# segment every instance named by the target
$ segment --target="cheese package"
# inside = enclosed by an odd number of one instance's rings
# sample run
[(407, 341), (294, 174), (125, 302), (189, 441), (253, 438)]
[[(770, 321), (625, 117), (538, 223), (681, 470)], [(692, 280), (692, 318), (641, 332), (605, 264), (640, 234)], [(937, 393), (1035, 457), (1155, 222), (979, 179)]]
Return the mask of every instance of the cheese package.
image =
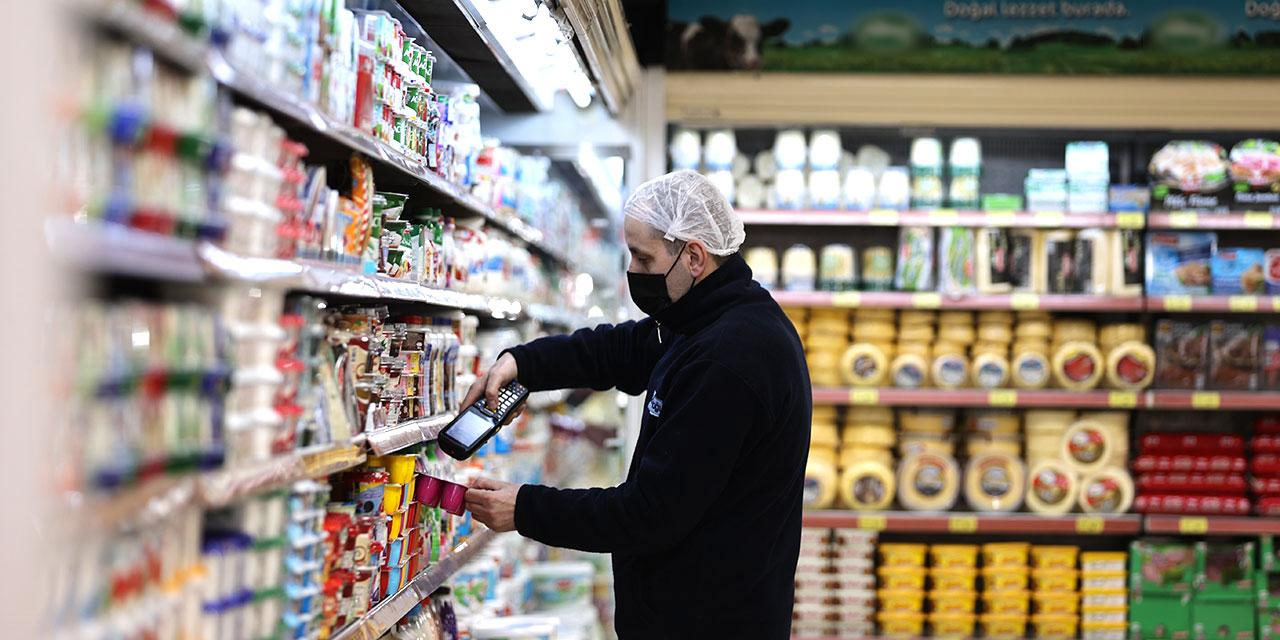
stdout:
[(1004, 356), (990, 353), (984, 353), (974, 358), (972, 369), (973, 386), (985, 389), (993, 389), (1007, 386), (1010, 378), (1010, 366), (1008, 360)]
[(1209, 359), (1209, 338), (1207, 325), (1162, 319), (1156, 323), (1156, 372), (1154, 384), (1161, 388), (1188, 389), (1204, 389)]
[(984, 611), (993, 614), (1002, 614), (1025, 615), (1029, 612), (1030, 592), (1023, 590), (1006, 590), (1002, 591), (987, 591), (983, 593)]
[(856, 289), (858, 284), (857, 262), (855, 250), (847, 244), (830, 244), (822, 248), (819, 257), (818, 289), (824, 291), (847, 291)]
[[(1072, 569), (1051, 568), (1049, 569), (1033, 569), (1030, 573), (1032, 587), (1037, 592), (1074, 592), (1077, 587), (1078, 570)], [(1124, 575), (1123, 570), (1120, 575)]]
[(1101, 327), (1098, 332), (1098, 346), (1104, 351), (1109, 351), (1119, 344), (1132, 341), (1146, 343), (1146, 331), (1142, 325), (1134, 323), (1113, 323)]
[(813, 422), (824, 422), (835, 423), (836, 419), (836, 407), (829, 405), (816, 405), (812, 407), (811, 416)]
[(1110, 287), (1110, 279), (1111, 253), (1108, 245), (1112, 236), (1107, 230), (1097, 229), (1087, 229), (1080, 231), (1076, 238), (1074, 263), (1077, 269), (1078, 291), (1085, 294), (1096, 295), (1105, 295)]
[(802, 501), (806, 509), (825, 509), (831, 507), (835, 499), (837, 478), (834, 465), (824, 460), (816, 459), (811, 457), (806, 466)]
[(1007, 293), (1011, 288), (1009, 273), (1011, 255), (1009, 238), (1007, 230), (1002, 228), (980, 228), (975, 231), (975, 263), (976, 273), (975, 282), (977, 290), (982, 293), (991, 294)]
[(1045, 354), (1037, 351), (1025, 351), (1015, 355), (1011, 367), (1010, 375), (1013, 384), (1016, 388), (1029, 390), (1042, 389), (1048, 384), (1050, 377), (1050, 363)]
[(837, 462), (837, 457), (836, 450), (832, 448), (823, 446), (813, 447), (809, 448), (809, 460), (818, 459), (835, 466)]
[(859, 320), (854, 323), (852, 334), (856, 342), (888, 342), (894, 340), (896, 335), (896, 327), (892, 322), (886, 321), (867, 321)]
[(900, 427), (904, 433), (924, 433), (942, 435), (951, 431), (955, 423), (955, 413), (950, 411), (928, 410), (899, 410), (897, 414)]
[(937, 313), (937, 322), (941, 325), (973, 325), (975, 318), (974, 313), (970, 311), (958, 310), (948, 310)]
[(1047, 292), (1053, 294), (1065, 294), (1079, 292), (1079, 270), (1076, 260), (1076, 240), (1074, 232), (1067, 230), (1056, 230), (1043, 233), (1043, 237), (1045, 257)]
[(1073, 410), (1043, 409), (1025, 411), (1023, 415), (1024, 421), (1024, 430), (1028, 433), (1048, 433), (1060, 435), (1066, 431), (1069, 426), (1077, 420), (1079, 414)]
[(1117, 345), (1108, 352), (1106, 375), (1108, 386), (1114, 389), (1133, 390), (1141, 390), (1150, 385), (1155, 378), (1156, 368), (1155, 351), (1149, 346), (1141, 342), (1129, 341)]
[(783, 254), (781, 288), (786, 291), (813, 291), (816, 277), (816, 258), (812, 249), (805, 245), (797, 244), (787, 249)]
[(1016, 435), (1021, 430), (1022, 416), (1019, 412), (1012, 411), (986, 410), (970, 413), (968, 427), (972, 431), (993, 435)]
[(928, 452), (945, 456), (952, 456), (954, 452), (954, 446), (951, 440), (945, 437), (928, 434), (909, 434), (904, 433), (897, 447), (901, 456), (907, 457), (917, 453)]
[(977, 331), (977, 339), (982, 342), (995, 343), (1007, 345), (1013, 341), (1013, 333), (1009, 324), (992, 322), (980, 322)]
[(1098, 337), (1097, 325), (1093, 321), (1084, 319), (1059, 319), (1053, 323), (1053, 343), (1060, 344), (1075, 341), (1082, 341), (1096, 344)]
[(987, 453), (1002, 453), (1016, 457), (1021, 455), (1021, 440), (1015, 436), (995, 436), (974, 433), (970, 434), (966, 442), (966, 452), (968, 456), (972, 457)]
[(1044, 237), (1042, 232), (1030, 229), (1014, 229), (1009, 232), (1009, 280), (1012, 290), (1017, 292), (1044, 293), (1047, 287)]
[(877, 549), (881, 558), (880, 566), (891, 567), (907, 566), (912, 567), (924, 567), (927, 545), (915, 543), (880, 543)]
[(840, 365), (841, 374), (847, 384), (857, 387), (875, 387), (883, 384), (888, 375), (888, 359), (881, 347), (868, 343), (857, 343), (850, 346), (843, 355)]
[(895, 479), (888, 466), (878, 461), (869, 460), (849, 465), (840, 476), (839, 489), (841, 498), (848, 507), (860, 511), (875, 511), (887, 508), (892, 501), (895, 487)]
[(916, 511), (944, 511), (950, 509), (954, 504), (958, 495), (960, 486), (959, 469), (952, 457), (926, 452), (920, 452), (906, 457), (900, 462), (898, 472), (898, 499), (905, 508)]
[(1134, 296), (1141, 295), (1144, 278), (1142, 257), (1143, 253), (1142, 230), (1123, 229), (1109, 231), (1110, 239), (1108, 243), (1110, 269), (1109, 294), (1116, 296)]
[(928, 614), (928, 619), (932, 632), (932, 637), (969, 637), (973, 635), (976, 617), (972, 612), (953, 612), (945, 611), (941, 612), (935, 609)]
[(856, 445), (869, 447), (892, 448), (896, 442), (896, 433), (891, 426), (880, 424), (868, 424), (866, 425), (850, 425), (845, 428), (842, 435), (842, 442), (846, 445)]
[(1097, 422), (1085, 420), (1081, 420), (1070, 427), (1064, 435), (1062, 441), (1062, 458), (1066, 461), (1079, 473), (1089, 473), (1100, 469), (1112, 460), (1112, 451), (1117, 435), (1113, 430)]
[(1103, 376), (1105, 365), (1101, 352), (1091, 343), (1080, 341), (1065, 342), (1054, 352), (1052, 360), (1052, 372), (1055, 383), (1064, 389), (1080, 391), (1094, 389)]
[(1020, 460), (1016, 456), (998, 452), (988, 452), (970, 458), (965, 471), (964, 486), (966, 501), (973, 510), (983, 512), (1007, 512), (1017, 510), (1022, 504), (1025, 488), (1025, 468)]
[(902, 227), (899, 233), (898, 254), (894, 284), (898, 291), (930, 291), (934, 289), (933, 279), (934, 267), (934, 230), (929, 227)]
[(1069, 512), (1075, 507), (1078, 489), (1078, 481), (1075, 473), (1063, 460), (1047, 459), (1036, 463), (1031, 470), (1026, 495), (1026, 502), (1031, 511), (1043, 515), (1057, 515)]
[(919, 612), (881, 611), (877, 615), (882, 634), (887, 637), (918, 637), (922, 635), (924, 626), (924, 614)]
[(879, 579), (879, 587), (884, 590), (910, 590), (923, 591), (925, 584), (926, 569), (923, 567), (899, 566), (897, 567), (879, 567), (876, 572)]
[(917, 613), (922, 611), (926, 594), (920, 590), (899, 590), (879, 589), (876, 594), (879, 602), (879, 608), (884, 611), (907, 612)]
[(1052, 334), (1052, 326), (1050, 322), (1043, 320), (1020, 320), (1016, 325), (1014, 329), (1014, 338), (1017, 340), (1027, 340), (1048, 341)]
[(948, 568), (930, 567), (929, 576), (934, 592), (972, 592), (975, 586), (977, 574), (976, 568), (968, 567), (954, 567)]
[(902, 353), (895, 357), (890, 366), (890, 378), (893, 386), (900, 388), (915, 389), (927, 387), (929, 383), (929, 366), (926, 358), (915, 353)]
[(901, 342), (918, 342), (925, 343), (933, 341), (936, 337), (936, 333), (932, 325), (903, 325), (898, 329), (897, 339)]
[(939, 231), (939, 291), (948, 294), (961, 294), (974, 292), (975, 287), (975, 251), (973, 229), (964, 227), (946, 227)]
[(910, 354), (917, 355), (923, 358), (931, 358), (931, 345), (924, 342), (918, 342), (904, 341), (900, 340), (895, 346), (896, 355)]
[(857, 406), (846, 409), (845, 422), (846, 425), (860, 425), (879, 424), (892, 426), (894, 422), (894, 414), (891, 409), (883, 407)]
[[(1039, 638), (1073, 639), (1077, 637), (1077, 631), (1079, 620), (1074, 609), (1068, 613), (1063, 613), (1063, 609), (1068, 602), (1077, 602), (1073, 597), (1058, 594), (1054, 594), (1046, 599), (1037, 599), (1037, 606), (1038, 614), (1031, 616), (1031, 622), (1035, 631), (1032, 637)], [(1056, 608), (1046, 610), (1041, 607), (1052, 605), (1057, 602)]]
[(899, 314), (899, 322), (901, 326), (924, 325), (930, 326), (936, 322), (937, 318), (937, 313), (930, 310), (912, 309), (902, 310)]
[(834, 449), (840, 443), (836, 426), (832, 423), (813, 422), (811, 425), (811, 446), (816, 447), (825, 447)]
[(940, 324), (937, 333), (939, 342), (946, 342), (961, 345), (971, 345), (976, 339), (976, 333), (972, 324)]
[(1027, 615), (983, 613), (978, 618), (985, 638), (1021, 638), (1025, 637)]
[(841, 473), (850, 467), (864, 461), (878, 462), (888, 468), (893, 468), (893, 455), (891, 450), (877, 447), (868, 447), (857, 445), (846, 445), (840, 449), (838, 459), (838, 468)]
[(1028, 580), (1028, 568), (1024, 566), (1002, 566), (1000, 567), (983, 567), (981, 571), (983, 579), (984, 590), (989, 592), (1022, 591), (1026, 589)]
[(974, 613), (977, 597), (977, 593), (973, 591), (948, 591), (937, 589), (936, 586), (928, 595), (932, 612), (937, 613), (958, 614), (970, 614)]
[(942, 389), (954, 389), (966, 386), (969, 380), (969, 361), (963, 354), (945, 354), (935, 357), (930, 371), (933, 382), (936, 387)]
[(1121, 469), (1109, 467), (1085, 477), (1081, 482), (1078, 501), (1081, 509), (1087, 513), (1101, 513), (1108, 514), (1123, 513), (1129, 510), (1134, 498), (1134, 488), (1132, 480), (1127, 472)]

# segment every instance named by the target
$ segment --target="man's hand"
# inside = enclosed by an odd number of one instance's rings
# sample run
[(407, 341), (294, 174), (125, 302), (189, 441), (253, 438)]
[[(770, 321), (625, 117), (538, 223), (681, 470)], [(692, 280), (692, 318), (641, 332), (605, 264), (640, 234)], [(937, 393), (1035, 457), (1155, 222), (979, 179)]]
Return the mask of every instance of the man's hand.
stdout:
[[(461, 405), (464, 408), (469, 407), (483, 396), (489, 409), (496, 408), (498, 395), (503, 386), (517, 379), (517, 364), (513, 356), (505, 352), (490, 368), (471, 385)], [(508, 422), (523, 411), (523, 404), (508, 420)]]
[(515, 530), (515, 508), (520, 485), (492, 480), (485, 478), (475, 478), (469, 483), (470, 487), (466, 494), (466, 507), (471, 511), (473, 518), (496, 532), (506, 532)]

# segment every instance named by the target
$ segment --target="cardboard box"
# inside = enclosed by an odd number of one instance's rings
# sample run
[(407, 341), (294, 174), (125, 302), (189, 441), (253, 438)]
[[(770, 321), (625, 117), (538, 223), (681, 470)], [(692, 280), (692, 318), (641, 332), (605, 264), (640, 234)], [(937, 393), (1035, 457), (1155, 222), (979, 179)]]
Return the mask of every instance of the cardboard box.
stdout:
[(1211, 596), (1198, 593), (1191, 605), (1193, 632), (1195, 639), (1212, 640), (1254, 640), (1255, 627), (1257, 622), (1255, 599), (1250, 597)]

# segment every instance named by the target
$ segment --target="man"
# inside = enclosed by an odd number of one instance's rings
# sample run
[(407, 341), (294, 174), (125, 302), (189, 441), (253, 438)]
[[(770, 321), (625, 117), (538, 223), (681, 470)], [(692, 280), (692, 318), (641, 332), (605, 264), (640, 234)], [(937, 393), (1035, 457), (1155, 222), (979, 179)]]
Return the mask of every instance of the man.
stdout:
[(649, 318), (539, 340), (508, 350), (469, 391), (464, 406), (484, 396), (492, 405), (500, 388), (513, 378), (532, 390), (584, 387), (646, 395), (638, 442), (626, 480), (618, 487), (570, 490), (478, 480), (467, 493), (467, 505), (475, 518), (496, 531), (518, 530), (522, 535), (549, 545), (613, 554), (617, 631), (620, 638), (788, 638), (801, 523), (802, 496), (811, 414), (811, 390), (801, 344), (791, 324), (737, 253), (745, 235), (740, 220), (711, 182), (693, 171), (679, 171), (642, 184), (625, 204), (625, 236), (632, 260), (627, 274), (632, 300)]

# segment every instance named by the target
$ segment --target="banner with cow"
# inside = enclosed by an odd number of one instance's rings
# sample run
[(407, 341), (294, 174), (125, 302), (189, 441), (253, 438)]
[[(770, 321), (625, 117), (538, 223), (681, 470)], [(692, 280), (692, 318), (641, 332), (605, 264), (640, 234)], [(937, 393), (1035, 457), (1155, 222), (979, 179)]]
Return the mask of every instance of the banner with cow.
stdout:
[(669, 70), (730, 70), (931, 73), (1280, 75), (1280, 0), (773, 0), (682, 0), (670, 3), (665, 48)]

